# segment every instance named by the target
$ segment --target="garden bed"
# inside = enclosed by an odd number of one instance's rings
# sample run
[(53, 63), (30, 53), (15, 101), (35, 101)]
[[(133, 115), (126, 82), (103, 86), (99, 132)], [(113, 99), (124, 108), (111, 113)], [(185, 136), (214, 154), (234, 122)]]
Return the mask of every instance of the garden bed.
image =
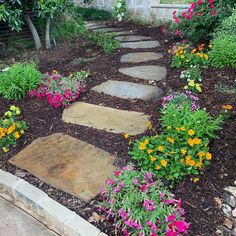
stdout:
[[(47, 185), (28, 173), (20, 172), (6, 161), (38, 137), (46, 136), (58, 132), (62, 132), (94, 145), (111, 153), (117, 157), (116, 165), (121, 167), (129, 162), (130, 158), (128, 154), (129, 146), (122, 134), (115, 134), (82, 126), (61, 122), (62, 110), (51, 107), (45, 99), (40, 100), (28, 97), (17, 102), (10, 102), (1, 98), (0, 100), (1, 112), (5, 111), (13, 104), (21, 108), (22, 112), (21, 116), (29, 125), (29, 129), (24, 138), (20, 140), (16, 148), (8, 153), (0, 162), (1, 168), (15, 174), (19, 174), (27, 181), (45, 191), (51, 197), (83, 217), (87, 220), (97, 208), (99, 196), (88, 204), (62, 191)], [(236, 110), (231, 110), (229, 119), (223, 124), (223, 128), (219, 133), (220, 139), (213, 140), (211, 147), (214, 158), (211, 165), (205, 169), (203, 175), (199, 176), (200, 182), (194, 183), (189, 176), (172, 191), (178, 196), (182, 198), (187, 220), (192, 223), (188, 235), (213, 235), (218, 225), (222, 224), (224, 217), (214, 199), (221, 196), (224, 187), (232, 185), (236, 178), (236, 161), (234, 157), (236, 153), (235, 143), (236, 131)], [(120, 57), (124, 54), (135, 50), (120, 49), (116, 54), (104, 55), (94, 44), (90, 44), (78, 38), (67, 43), (60, 44), (57, 49), (45, 52), (39, 56), (39, 67), (42, 73), (55, 69), (67, 75), (82, 69), (89, 69), (92, 74), (87, 81), (89, 92), (81, 96), (81, 100), (94, 104), (134, 111), (140, 111), (150, 115), (154, 125), (158, 130), (160, 126), (158, 119), (161, 106), (161, 100), (150, 102), (146, 102), (138, 100), (127, 100), (116, 98), (106, 95), (101, 95), (89, 89), (109, 79), (135, 82), (137, 81), (116, 72), (121, 65)], [(235, 69), (203, 69), (203, 91), (200, 95), (201, 106), (206, 108), (212, 115), (217, 115), (225, 104), (236, 105), (236, 95), (215, 91), (215, 85), (221, 82), (226, 85), (235, 86)], [(152, 51), (165, 52), (165, 56), (160, 61), (142, 64), (152, 64), (165, 65), (168, 69), (167, 80), (156, 83), (166, 91), (182, 89), (184, 84), (179, 80), (180, 70), (171, 68), (167, 55), (168, 45), (174, 41), (163, 33), (162, 27), (157, 28), (138, 26), (128, 23), (120, 23), (114, 26), (126, 28), (136, 31), (141, 35), (150, 36), (159, 40), (161, 47), (144, 51)], [(104, 222), (96, 224), (101, 230), (110, 236), (117, 235), (111, 223)], [(92, 62), (76, 62), (75, 58), (89, 58), (96, 57)], [(139, 135), (131, 138), (134, 140), (142, 136)], [(141, 81), (146, 85), (149, 81)], [(163, 43), (168, 38), (168, 44)]]

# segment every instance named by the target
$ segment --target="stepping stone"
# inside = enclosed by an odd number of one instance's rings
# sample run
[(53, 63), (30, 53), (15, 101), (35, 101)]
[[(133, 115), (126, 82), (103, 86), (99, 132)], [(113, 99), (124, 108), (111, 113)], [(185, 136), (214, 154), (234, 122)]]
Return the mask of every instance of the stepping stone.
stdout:
[(130, 41), (137, 41), (148, 40), (152, 38), (144, 36), (130, 35), (126, 35), (128, 36), (119, 36), (115, 38), (117, 40), (122, 42), (125, 41), (129, 42)]
[(158, 98), (158, 97), (162, 96), (163, 92), (162, 89), (152, 86), (145, 85), (134, 83), (122, 81), (115, 81), (109, 80), (91, 89), (93, 90), (100, 93), (104, 93), (113, 96), (125, 99), (134, 99), (149, 100)]
[(111, 164), (115, 161), (115, 157), (101, 149), (72, 137), (61, 133), (57, 133), (46, 137), (39, 138), (33, 142), (12, 158), (10, 159), (10, 163), (22, 169), (24, 169), (44, 182), (62, 190), (88, 202), (98, 194), (102, 186), (104, 186), (105, 181), (113, 172), (116, 168)]
[(62, 117), (63, 121), (68, 123), (72, 123), (97, 129), (103, 130), (114, 133), (128, 133), (131, 135), (135, 135), (143, 133), (147, 129), (145, 124), (149, 121), (148, 116), (142, 113), (117, 109), (101, 106), (80, 102), (75, 102), (68, 108), (64, 109)]
[(124, 63), (137, 63), (144, 62), (152, 60), (157, 60), (163, 57), (164, 56), (160, 53), (148, 52), (141, 52), (139, 53), (129, 53), (125, 55), (124, 54), (121, 58), (121, 62)]
[(97, 24), (95, 25), (87, 26), (86, 25), (87, 29), (94, 30), (95, 29), (106, 28), (106, 25), (102, 24)]
[(145, 41), (141, 42), (129, 42), (121, 43), (121, 47), (126, 48), (138, 49), (153, 48), (160, 46), (159, 42), (157, 41)]
[(113, 32), (120, 31), (123, 29), (117, 28), (103, 28), (99, 29), (96, 29), (92, 31), (99, 32)]
[(135, 32), (129, 31), (119, 31), (121, 32), (116, 32), (116, 34), (117, 36), (122, 35), (131, 35)]
[(165, 67), (161, 67), (156, 65), (148, 65), (146, 66), (137, 66), (124, 68), (120, 68), (119, 71), (120, 73), (136, 78), (147, 80), (153, 80), (157, 81), (161, 80), (165, 78), (167, 73), (167, 69)]

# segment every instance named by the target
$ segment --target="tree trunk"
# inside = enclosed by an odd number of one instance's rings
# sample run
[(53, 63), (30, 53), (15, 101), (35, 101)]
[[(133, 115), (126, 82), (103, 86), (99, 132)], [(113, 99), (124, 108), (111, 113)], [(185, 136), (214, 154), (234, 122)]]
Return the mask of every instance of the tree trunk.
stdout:
[(34, 40), (35, 46), (37, 51), (39, 51), (42, 47), (41, 41), (38, 33), (33, 23), (28, 15), (24, 15), (24, 18), (32, 34)]
[(47, 49), (51, 48), (51, 44), (50, 31), (50, 24), (51, 20), (50, 22), (50, 17), (48, 17), (46, 22), (45, 37), (45, 43), (46, 49)]

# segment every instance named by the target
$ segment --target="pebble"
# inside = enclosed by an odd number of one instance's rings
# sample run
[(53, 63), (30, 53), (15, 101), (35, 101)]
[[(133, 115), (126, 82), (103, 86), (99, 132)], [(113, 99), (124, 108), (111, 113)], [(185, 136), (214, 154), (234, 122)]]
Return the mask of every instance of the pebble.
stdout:
[(231, 216), (231, 212), (232, 210), (230, 206), (226, 204), (222, 204), (222, 209), (225, 215), (229, 217)]
[(232, 229), (233, 227), (233, 221), (229, 220), (231, 219), (226, 218), (223, 224), (225, 226), (229, 229)]
[(235, 197), (230, 194), (226, 192), (224, 192), (223, 195), (224, 202), (231, 206), (231, 207), (235, 208), (236, 206), (236, 202)]
[(232, 212), (233, 217), (235, 217), (236, 219), (236, 207)]

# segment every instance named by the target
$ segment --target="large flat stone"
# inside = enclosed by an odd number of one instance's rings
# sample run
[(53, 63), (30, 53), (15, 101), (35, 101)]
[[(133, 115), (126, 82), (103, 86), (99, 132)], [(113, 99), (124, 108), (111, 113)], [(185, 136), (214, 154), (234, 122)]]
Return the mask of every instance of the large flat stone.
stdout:
[(161, 67), (156, 65), (147, 65), (145, 66), (138, 66), (122, 68), (119, 69), (119, 72), (126, 75), (136, 78), (147, 80), (153, 80), (157, 81), (161, 80), (165, 78), (167, 73), (167, 69), (165, 67)]
[(153, 48), (160, 46), (159, 42), (157, 41), (143, 41), (139, 42), (127, 42), (121, 43), (121, 47), (126, 48), (138, 49)]
[(113, 156), (101, 149), (72, 137), (61, 133), (57, 133), (46, 137), (39, 138), (33, 142), (11, 159), (10, 163), (22, 169), (26, 170), (46, 183), (51, 185), (71, 194), (76, 196), (85, 201), (88, 201), (95, 197), (99, 192), (100, 188), (104, 185), (105, 180), (111, 175), (115, 168), (112, 164), (115, 159)]
[(99, 29), (96, 29), (92, 31), (99, 32), (111, 32), (122, 31), (122, 29), (118, 28), (103, 28)]
[(96, 24), (92, 25), (87, 25), (86, 28), (91, 30), (103, 28), (106, 28), (106, 25), (104, 24)]
[(128, 35), (124, 36), (117, 36), (115, 39), (122, 42), (138, 41), (147, 40), (152, 39), (149, 37), (144, 36), (132, 35)]
[(72, 104), (69, 108), (65, 109), (64, 110), (62, 118), (64, 122), (72, 123), (97, 129), (103, 130), (114, 133), (129, 133), (130, 135), (134, 135), (143, 133), (146, 129), (145, 123), (149, 121), (148, 116), (142, 113), (122, 110), (101, 106), (81, 102), (77, 102)]
[(135, 99), (148, 100), (155, 99), (159, 97), (163, 94), (163, 92), (160, 88), (152, 86), (145, 85), (134, 83), (122, 81), (115, 81), (109, 80), (91, 89), (93, 90), (100, 93), (104, 93), (113, 96), (125, 99)]
[(124, 54), (121, 58), (121, 62), (124, 63), (137, 63), (144, 62), (152, 60), (157, 60), (163, 57), (164, 56), (160, 53), (148, 52), (141, 52), (139, 53), (129, 53), (125, 55)]
[(117, 36), (122, 35), (131, 35), (134, 33), (131, 31), (119, 31), (121, 32), (116, 32), (116, 34)]

